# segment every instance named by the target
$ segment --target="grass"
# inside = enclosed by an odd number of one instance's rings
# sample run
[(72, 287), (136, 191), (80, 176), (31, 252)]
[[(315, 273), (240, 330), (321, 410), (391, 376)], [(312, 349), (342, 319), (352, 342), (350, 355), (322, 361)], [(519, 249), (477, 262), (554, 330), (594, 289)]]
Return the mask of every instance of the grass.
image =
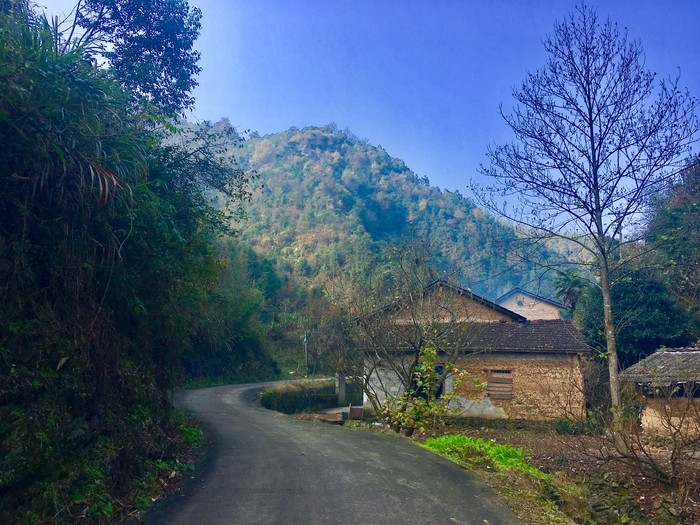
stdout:
[(421, 446), (466, 466), (471, 466), (486, 461), (497, 468), (505, 470), (510, 469), (527, 473), (538, 479), (545, 480), (549, 476), (527, 462), (529, 458), (523, 449), (514, 447), (510, 445), (500, 445), (491, 440), (485, 440), (460, 434), (454, 434), (426, 439)]
[(419, 445), (478, 473), (483, 480), (502, 497), (513, 511), (527, 525), (538, 525), (571, 524), (575, 523), (571, 516), (585, 516), (586, 496), (580, 487), (561, 474), (549, 474), (541, 471), (528, 462), (529, 458), (525, 450), (507, 444), (500, 445), (491, 440), (470, 437), (462, 434), (453, 434), (427, 439)]
[(193, 419), (178, 411), (174, 411), (173, 420), (181, 436), (184, 443), (193, 448), (198, 448), (201, 444), (203, 435), (203, 431)]

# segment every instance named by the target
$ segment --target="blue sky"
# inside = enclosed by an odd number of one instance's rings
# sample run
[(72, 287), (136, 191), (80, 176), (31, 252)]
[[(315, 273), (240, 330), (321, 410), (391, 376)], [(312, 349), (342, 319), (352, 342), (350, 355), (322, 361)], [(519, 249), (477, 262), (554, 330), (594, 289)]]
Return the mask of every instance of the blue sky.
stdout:
[[(553, 29), (554, 23), (573, 11), (577, 1), (511, 0), (189, 0), (203, 10), (202, 33), (196, 45), (202, 54), (196, 109), (190, 118), (214, 120), (227, 116), (237, 128), (267, 134), (297, 127), (334, 123), (387, 150), (421, 176), (428, 176), (433, 185), (466, 193), (467, 180), (477, 176), (478, 163), (486, 163), (485, 152), (489, 143), (509, 141), (510, 136), (498, 113), (499, 106), (512, 107), (511, 89), (546, 62), (542, 41)], [(700, 3), (696, 0), (610, 0), (590, 3), (600, 15), (628, 28), (629, 37), (640, 40), (646, 51), (646, 66), (664, 78), (681, 73), (681, 85), (700, 98)], [(63, 10), (75, 3), (69, 0), (46, 1), (48, 12)]]

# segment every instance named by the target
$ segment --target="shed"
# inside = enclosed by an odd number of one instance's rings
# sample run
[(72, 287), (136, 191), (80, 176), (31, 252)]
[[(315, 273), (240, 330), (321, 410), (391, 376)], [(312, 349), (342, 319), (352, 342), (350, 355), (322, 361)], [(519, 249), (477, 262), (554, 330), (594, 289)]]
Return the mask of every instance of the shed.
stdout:
[(682, 431), (700, 435), (700, 346), (682, 348), (663, 348), (620, 373), (620, 380), (623, 384), (634, 385), (643, 406), (641, 417), (642, 428), (648, 431), (666, 435)]

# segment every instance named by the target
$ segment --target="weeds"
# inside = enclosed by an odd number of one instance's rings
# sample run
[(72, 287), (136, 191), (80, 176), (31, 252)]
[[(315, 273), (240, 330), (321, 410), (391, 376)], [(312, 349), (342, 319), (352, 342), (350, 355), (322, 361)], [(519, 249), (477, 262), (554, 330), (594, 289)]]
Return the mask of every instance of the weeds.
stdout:
[(527, 523), (536, 524), (572, 524), (571, 514), (581, 516), (585, 514), (586, 498), (581, 488), (561, 474), (549, 474), (541, 471), (529, 463), (529, 456), (523, 449), (507, 444), (501, 445), (492, 440), (485, 440), (460, 434), (453, 434), (427, 439), (420, 445), (467, 468), (479, 471), (483, 479), (502, 496), (517, 515)]
[(201, 444), (203, 434), (202, 429), (198, 426), (194, 420), (186, 416), (180, 412), (175, 412), (173, 419), (175, 424), (184, 443), (194, 448), (198, 448)]
[(510, 445), (500, 445), (491, 440), (485, 440), (458, 434), (456, 435), (445, 435), (440, 437), (426, 439), (422, 446), (452, 460), (465, 465), (471, 465), (485, 461), (489, 462), (497, 468), (506, 470), (511, 469), (525, 472), (538, 479), (547, 479), (549, 476), (527, 462), (529, 458), (524, 450)]

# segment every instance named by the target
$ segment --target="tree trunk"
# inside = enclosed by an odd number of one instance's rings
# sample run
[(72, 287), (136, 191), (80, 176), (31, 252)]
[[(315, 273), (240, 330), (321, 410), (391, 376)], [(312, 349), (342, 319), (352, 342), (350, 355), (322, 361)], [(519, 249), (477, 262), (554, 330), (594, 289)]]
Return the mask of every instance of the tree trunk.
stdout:
[(616, 344), (616, 338), (613, 318), (609, 276), (607, 269), (603, 268), (601, 272), (601, 288), (603, 300), (604, 318), (604, 331), (605, 335), (609, 374), (611, 398), (611, 406), (615, 423), (619, 418), (620, 406), (620, 392), (618, 374), (619, 368)]
[(626, 443), (621, 433), (622, 429), (620, 424), (621, 412), (620, 390), (619, 377), (619, 365), (616, 344), (616, 337), (612, 309), (610, 278), (608, 266), (604, 264), (601, 269), (601, 289), (603, 298), (604, 320), (604, 330), (605, 334), (610, 388), (611, 400), (612, 423), (611, 428), (616, 447), (622, 452), (627, 450)]

